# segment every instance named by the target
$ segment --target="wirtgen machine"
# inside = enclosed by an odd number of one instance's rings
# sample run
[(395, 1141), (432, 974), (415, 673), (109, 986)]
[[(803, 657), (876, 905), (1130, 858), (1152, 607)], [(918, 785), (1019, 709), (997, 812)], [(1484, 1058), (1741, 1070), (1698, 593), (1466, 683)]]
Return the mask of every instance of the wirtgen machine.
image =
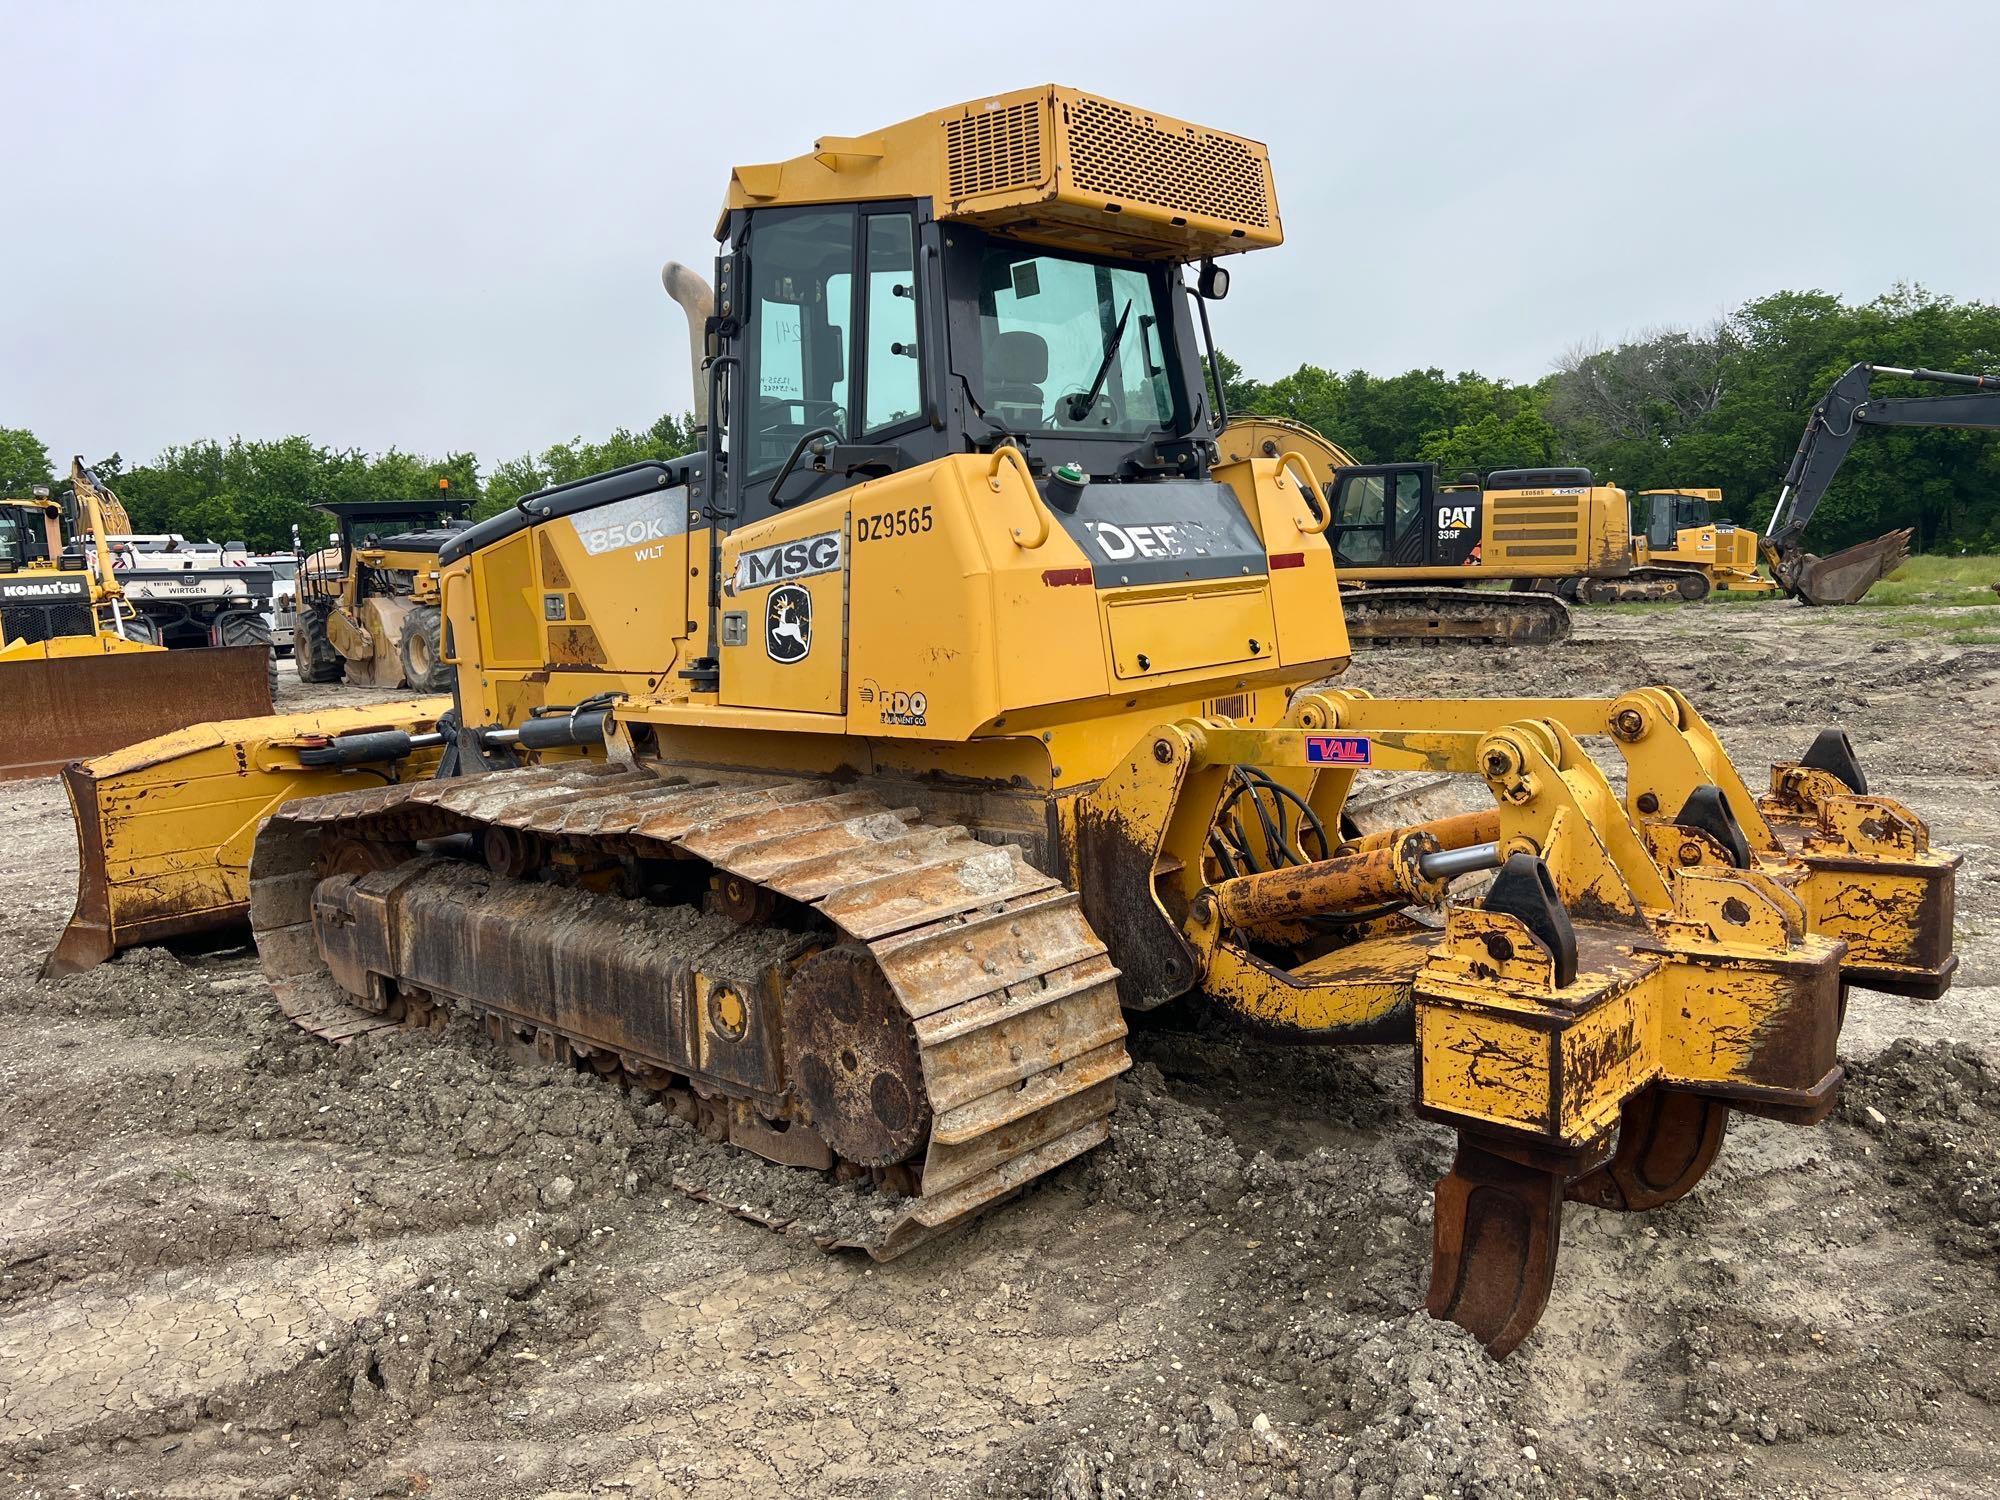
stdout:
[[(1834, 1103), (1842, 996), (1849, 981), (1930, 995), (1949, 982), (1953, 868), (1914, 813), (1867, 789), (1837, 732), (1753, 797), (1690, 702), (1663, 688), (1602, 700), (1389, 700), (1316, 686), (1347, 662), (1331, 555), (1303, 456), (1219, 456), (1184, 269), (1210, 299), (1227, 288), (1214, 257), (1281, 239), (1266, 151), (1251, 141), (1053, 86), (980, 100), (733, 173), (713, 294), (685, 267), (666, 278), (703, 334), (704, 451), (542, 491), (446, 542), (438, 554), (457, 704), (408, 705), (342, 732), (328, 721), (215, 726), (205, 743), (71, 772), (87, 876), (77, 932), (103, 950), (119, 940), (91, 903), (168, 889), (159, 846), (236, 838), (270, 808), (249, 863), (249, 916), (279, 1005), (331, 1041), (469, 1012), (504, 1042), (655, 1091), (711, 1136), (876, 1193), (875, 1228), (842, 1240), (884, 1258), (967, 1219), (1105, 1140), (1131, 1015), (1192, 994), (1262, 1035), (1303, 1043), (1414, 1046), (1418, 1112), (1458, 1132), (1456, 1163), (1437, 1185), (1431, 1307), (1504, 1355), (1534, 1326), (1551, 1285), (1563, 1201), (1641, 1210), (1684, 1194), (1713, 1161), (1732, 1109), (1809, 1123)], [(1392, 783), (1455, 778), (1480, 805), (1438, 820), (1352, 828), (1348, 795), (1364, 771)], [(1622, 797), (1581, 743), (1600, 736), (1624, 758)], [(1453, 899), (1461, 876), (1492, 874), (1481, 899)]]
[(407, 687), (423, 692), (442, 692), (450, 687), (451, 671), (443, 658), (438, 562), (440, 548), (466, 526), (463, 518), (473, 501), (451, 497), (443, 480), (437, 499), (420, 502), (338, 502), (317, 506), (337, 522), (329, 547), (307, 559), (300, 572), (294, 647), (299, 677), (312, 684), (344, 680), (362, 686)]
[(78, 459), (71, 470), (78, 526), (66, 528), (63, 504), (40, 489), (30, 498), (0, 499), (0, 780), (47, 774), (76, 758), (99, 754), (201, 719), (270, 714), (272, 706), (269, 645), (234, 645), (196, 651), (169, 651), (120, 583), (106, 539), (115, 530), (130, 529), (116, 500)]

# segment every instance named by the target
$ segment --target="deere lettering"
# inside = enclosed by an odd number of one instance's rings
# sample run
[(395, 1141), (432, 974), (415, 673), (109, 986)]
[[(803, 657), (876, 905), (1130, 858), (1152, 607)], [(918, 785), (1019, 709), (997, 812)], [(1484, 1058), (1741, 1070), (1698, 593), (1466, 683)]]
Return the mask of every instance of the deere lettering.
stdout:
[(1151, 559), (1182, 556), (1185, 550), (1179, 535), (1181, 528), (1173, 524), (1118, 525), (1107, 522), (1087, 522), (1089, 529), (1100, 550), (1109, 560), (1124, 561), (1139, 557)]
[(843, 538), (840, 532), (830, 532), (798, 540), (774, 544), (744, 553), (739, 557), (731, 585), (732, 593), (839, 570), (843, 556)]

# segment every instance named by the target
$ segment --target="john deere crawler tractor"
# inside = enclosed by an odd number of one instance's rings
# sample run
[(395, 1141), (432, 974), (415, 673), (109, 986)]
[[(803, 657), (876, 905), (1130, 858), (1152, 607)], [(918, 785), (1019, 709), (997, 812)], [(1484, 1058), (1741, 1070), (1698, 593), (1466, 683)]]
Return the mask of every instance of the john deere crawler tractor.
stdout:
[[(989, 97), (734, 173), (720, 220), (714, 292), (680, 266), (667, 276), (699, 332), (704, 451), (544, 491), (446, 541), (438, 563), (457, 698), (329, 720), (228, 724), (71, 774), (87, 874), (69, 967), (114, 948), (178, 899), (248, 912), (279, 1005), (331, 1042), (462, 1013), (547, 1060), (656, 1090), (713, 1136), (881, 1196), (878, 1229), (852, 1241), (881, 1258), (968, 1219), (1106, 1140), (1131, 1015), (1191, 994), (1260, 1033), (1301, 1043), (1413, 1047), (1418, 1112), (1457, 1133), (1457, 1161), (1437, 1185), (1430, 1307), (1504, 1355), (1534, 1327), (1551, 1284), (1563, 1202), (1644, 1210), (1684, 1194), (1708, 1169), (1733, 1110), (1810, 1123), (1830, 1109), (1842, 1075), (1834, 1050), (1849, 982), (1932, 995), (1949, 981), (1953, 857), (1931, 849), (1921, 819), (1867, 787), (1836, 731), (1754, 796), (1694, 706), (1673, 690), (1641, 688), (1610, 700), (1389, 700), (1318, 685), (1347, 664), (1324, 512), (1299, 454), (1219, 456), (1194, 311), (1227, 288), (1216, 258), (1281, 240), (1267, 153), (1255, 142), (1061, 87)], [(1343, 816), (1359, 775), (1469, 787), (1472, 810), (1360, 832)], [(1622, 791), (1582, 746), (1590, 738), (1623, 759)]]

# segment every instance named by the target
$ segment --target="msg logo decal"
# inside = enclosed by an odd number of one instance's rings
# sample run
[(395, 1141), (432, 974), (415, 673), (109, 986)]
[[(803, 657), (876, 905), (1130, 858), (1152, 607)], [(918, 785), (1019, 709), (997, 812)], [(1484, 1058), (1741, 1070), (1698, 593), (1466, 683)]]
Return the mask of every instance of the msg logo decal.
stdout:
[(1364, 766), (1371, 764), (1371, 741), (1364, 736), (1326, 735), (1307, 735), (1305, 739), (1306, 758), (1309, 763)]
[(739, 558), (731, 582), (731, 593), (791, 580), (839, 570), (843, 559), (843, 540), (841, 532), (829, 532), (802, 539), (779, 543), (743, 553)]

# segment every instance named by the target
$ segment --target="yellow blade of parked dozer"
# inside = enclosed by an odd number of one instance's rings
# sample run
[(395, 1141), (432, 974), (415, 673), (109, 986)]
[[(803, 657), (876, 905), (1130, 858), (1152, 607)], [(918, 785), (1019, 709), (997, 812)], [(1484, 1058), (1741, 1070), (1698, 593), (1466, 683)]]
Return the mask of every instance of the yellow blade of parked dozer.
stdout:
[(447, 696), (295, 714), (199, 723), (66, 768), (63, 774), (79, 838), (79, 886), (75, 912), (43, 970), (49, 976), (83, 972), (130, 946), (247, 925), (250, 853), (259, 827), (277, 808), (297, 798), (431, 776), (442, 751), (429, 743), (368, 765), (312, 766), (313, 751), (335, 736), (369, 733), (429, 736), (452, 702)]
[(73, 759), (102, 754), (192, 723), (270, 714), (269, 648), (258, 645), (173, 651), (156, 649), (57, 651), (0, 659), (0, 704), (5, 704), (4, 723), (0, 723), (0, 780), (51, 774)]

